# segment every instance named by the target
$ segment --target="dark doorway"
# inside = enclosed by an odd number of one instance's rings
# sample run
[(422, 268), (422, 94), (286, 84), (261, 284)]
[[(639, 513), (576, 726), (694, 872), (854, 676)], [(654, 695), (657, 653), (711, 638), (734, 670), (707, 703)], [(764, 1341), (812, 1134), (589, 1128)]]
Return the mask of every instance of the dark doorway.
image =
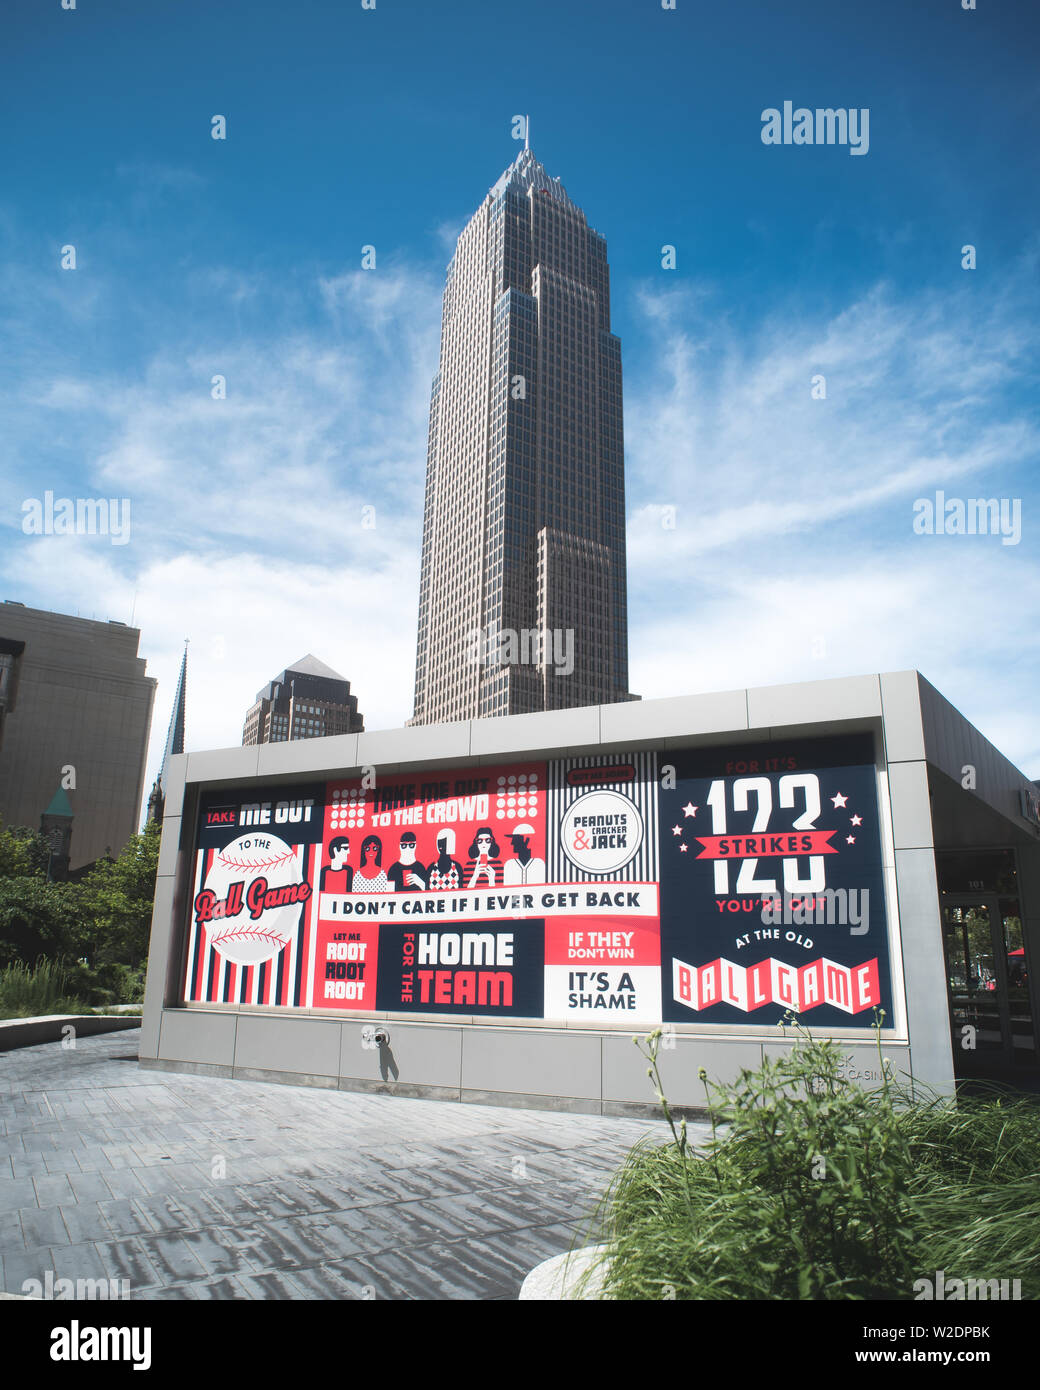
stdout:
[(942, 851), (936, 856), (939, 885), (955, 1077), (991, 1081), (1031, 1090), (1040, 1086), (1040, 1064), (1031, 998), (1032, 989), (1015, 853), (1012, 848)]
[(942, 894), (943, 931), (955, 1072), (956, 1076), (1010, 1082), (1025, 1082), (1037, 1073), (1037, 1052), (1021, 918), (1016, 900), (984, 895)]

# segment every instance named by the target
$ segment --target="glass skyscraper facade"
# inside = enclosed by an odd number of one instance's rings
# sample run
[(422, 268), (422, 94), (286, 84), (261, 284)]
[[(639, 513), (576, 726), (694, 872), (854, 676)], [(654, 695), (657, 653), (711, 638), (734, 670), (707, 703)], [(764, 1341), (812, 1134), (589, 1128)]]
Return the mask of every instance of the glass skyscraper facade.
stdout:
[(440, 360), (431, 399), (416, 671), (415, 725), (628, 700), (628, 676), (621, 342), (611, 331), (606, 240), (591, 227), (564, 189), (525, 148), (495, 184), (461, 234), (447, 274), (443, 303)]

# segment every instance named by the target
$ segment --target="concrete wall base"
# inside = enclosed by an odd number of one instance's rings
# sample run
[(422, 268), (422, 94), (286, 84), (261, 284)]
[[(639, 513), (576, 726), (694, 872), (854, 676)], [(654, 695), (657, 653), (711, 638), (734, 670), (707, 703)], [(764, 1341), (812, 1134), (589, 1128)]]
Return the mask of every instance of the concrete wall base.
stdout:
[(84, 1037), (108, 1032), (141, 1027), (141, 1017), (136, 1015), (58, 1015), (27, 1019), (0, 1020), (0, 1052), (62, 1040), (67, 1035), (62, 1032), (64, 1028), (70, 1026), (74, 1029), (74, 1035)]
[[(360, 1093), (471, 1104), (639, 1119), (661, 1120), (662, 1112), (656, 1103), (619, 1102), (594, 1099), (392, 1082), (374, 1082), (363, 1078), (337, 1077), (163, 1059), (140, 1058), (139, 1064), (143, 1069), (336, 1090)], [(672, 1106), (673, 1116), (693, 1120), (705, 1120), (707, 1112), (698, 1108)]]

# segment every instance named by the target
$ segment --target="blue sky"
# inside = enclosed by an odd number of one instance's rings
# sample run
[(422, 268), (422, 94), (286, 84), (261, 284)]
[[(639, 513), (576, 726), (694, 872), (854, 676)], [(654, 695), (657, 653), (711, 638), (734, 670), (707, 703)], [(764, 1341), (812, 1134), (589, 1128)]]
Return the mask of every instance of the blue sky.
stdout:
[[(1040, 776), (1035, 703), (1040, 596), (1035, 530), (1038, 446), (1040, 19), (1033, 4), (928, 0), (853, 4), (678, 0), (554, 0), (511, 7), (479, 0), (293, 1), (77, 0), (77, 9), (6, 0), (0, 114), (5, 128), (0, 213), (0, 598), (138, 624), (149, 672), (159, 678), (149, 779), (165, 732), (183, 637), (191, 637), (188, 748), (235, 744), (255, 691), (307, 650), (351, 678), (369, 728), (399, 726), (411, 713), (428, 394), (436, 364), (443, 271), (460, 228), (516, 152), (511, 117), (530, 112), (533, 150), (607, 238), (625, 381), (632, 689), (646, 697), (916, 666), (1031, 776)], [(44, 494), (131, 498), (132, 539), (24, 535), (22, 503)], [(870, 109), (870, 147), (763, 145), (761, 111), (790, 100), (797, 106)], [(914, 500), (946, 496), (1021, 499), (1021, 539), (913, 534)], [(209, 138), (214, 114), (227, 117), (227, 140)], [(359, 268), (364, 244), (377, 247), (376, 270)], [(227, 377), (227, 400), (210, 398), (214, 374)], [(661, 269), (662, 245), (676, 246), (677, 269)], [(977, 269), (962, 269), (961, 246), (977, 247)], [(72, 244), (77, 268), (60, 269), (61, 246)], [(810, 395), (817, 374), (827, 377), (826, 400)], [(362, 529), (362, 506), (376, 507), (376, 527)]]

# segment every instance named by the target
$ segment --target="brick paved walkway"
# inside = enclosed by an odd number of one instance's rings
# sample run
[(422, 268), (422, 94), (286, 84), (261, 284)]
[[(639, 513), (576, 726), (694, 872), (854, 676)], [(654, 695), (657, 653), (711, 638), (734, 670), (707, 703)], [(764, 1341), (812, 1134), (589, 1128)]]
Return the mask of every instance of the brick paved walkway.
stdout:
[(128, 1279), (130, 1299), (268, 1299), (273, 1298), (512, 1299), (532, 1266), (565, 1250), (628, 1147), (648, 1131), (667, 1137), (663, 1123), (386, 1097), (149, 1071), (136, 1066), (137, 1030), (80, 1040), (73, 1051), (52, 1043), (0, 1055), (0, 1289), (19, 1294), (26, 1279)]

